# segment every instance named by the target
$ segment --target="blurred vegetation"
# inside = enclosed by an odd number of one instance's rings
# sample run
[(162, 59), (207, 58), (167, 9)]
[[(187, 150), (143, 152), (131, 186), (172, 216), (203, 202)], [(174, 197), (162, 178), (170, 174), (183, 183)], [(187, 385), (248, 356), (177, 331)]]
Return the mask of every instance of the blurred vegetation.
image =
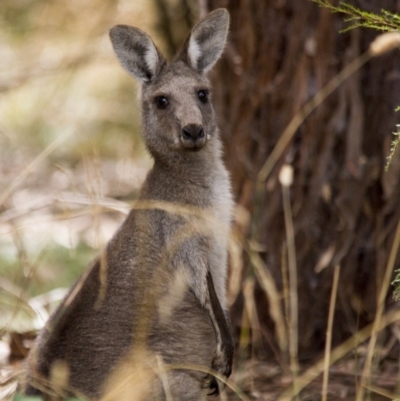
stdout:
[[(26, 178), (0, 206), (0, 276), (15, 283), (23, 283), (29, 276), (28, 297), (58, 286), (69, 286), (84, 269), (88, 261), (95, 255), (100, 244), (88, 238), (94, 221), (89, 204), (79, 207), (79, 213), (87, 219), (82, 227), (67, 227), (76, 223), (67, 223), (72, 210), (77, 211), (76, 199), (85, 198), (94, 200), (106, 197), (133, 199), (150, 164), (140, 139), (135, 83), (120, 67), (114, 57), (108, 37), (108, 29), (117, 22), (136, 24), (147, 30), (154, 30), (155, 22), (150, 2), (109, 1), (69, 2), (36, 0), (6, 1), (0, 3), (0, 22), (2, 29), (0, 36), (0, 124), (1, 192), (5, 191), (44, 148), (58, 138), (66, 138), (37, 168), (30, 170)], [(113, 214), (110, 218), (116, 221), (105, 235), (104, 243), (122, 218)], [(67, 194), (70, 199), (67, 203), (56, 201)]]

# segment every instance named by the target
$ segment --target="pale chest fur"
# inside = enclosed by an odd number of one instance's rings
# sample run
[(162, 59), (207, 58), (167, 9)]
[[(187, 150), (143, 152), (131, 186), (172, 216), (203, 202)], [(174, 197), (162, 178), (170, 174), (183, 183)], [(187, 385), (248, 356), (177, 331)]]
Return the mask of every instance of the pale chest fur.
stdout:
[(222, 165), (214, 178), (211, 192), (212, 196), (212, 218), (213, 222), (212, 231), (213, 239), (212, 251), (210, 255), (210, 267), (214, 282), (217, 294), (222, 306), (226, 309), (226, 290), (227, 270), (228, 246), (233, 205), (229, 176), (225, 168)]

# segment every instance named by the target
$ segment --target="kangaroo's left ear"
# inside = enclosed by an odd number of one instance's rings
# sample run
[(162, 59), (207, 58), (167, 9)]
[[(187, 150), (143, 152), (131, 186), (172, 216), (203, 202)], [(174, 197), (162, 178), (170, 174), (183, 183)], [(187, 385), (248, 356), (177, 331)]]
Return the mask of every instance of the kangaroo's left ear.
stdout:
[(140, 29), (125, 25), (117, 25), (110, 29), (110, 38), (115, 52), (121, 64), (126, 71), (143, 83), (149, 83), (158, 75), (165, 62), (164, 58), (158, 50), (149, 36)]
[(184, 61), (197, 71), (201, 73), (205, 73), (211, 69), (223, 52), (226, 42), (229, 25), (229, 14), (226, 9), (217, 9), (209, 14), (194, 27), (178, 58)]

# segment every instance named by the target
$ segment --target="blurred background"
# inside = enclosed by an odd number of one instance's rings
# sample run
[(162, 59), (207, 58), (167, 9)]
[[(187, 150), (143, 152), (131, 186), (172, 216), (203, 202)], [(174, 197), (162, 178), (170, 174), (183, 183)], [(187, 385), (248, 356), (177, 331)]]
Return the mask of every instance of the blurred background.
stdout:
[[(231, 15), (231, 31), (224, 57), (210, 74), (214, 89), (213, 96), (237, 205), (230, 251), (229, 301), (237, 348), (233, 381), (252, 399), (289, 399), (299, 392), (304, 400), (320, 399), (322, 391), (332, 400), (353, 399), (362, 387), (371, 399), (394, 399), (400, 392), (399, 378), (400, 350), (400, 313), (389, 286), (400, 263), (397, 254), (399, 243), (400, 151), (394, 154), (388, 173), (384, 169), (400, 114), (393, 111), (400, 103), (400, 50), (373, 59), (358, 69), (306, 118), (273, 159), (271, 155), (292, 119), (305, 117), (303, 109), (338, 73), (364, 53), (379, 32), (361, 28), (339, 34), (346, 26), (343, 15), (332, 13), (308, 0), (89, 0), (85, 1), (1, 0), (0, 9), (0, 241), (0, 382), (3, 386), (0, 399), (15, 391), (14, 379), (36, 333), (65, 292), (114, 233), (132, 205), (152, 163), (141, 141), (136, 82), (123, 71), (113, 53), (107, 30), (116, 23), (134, 25), (149, 33), (161, 51), (170, 59), (201, 16), (214, 8), (227, 7)], [(376, 14), (383, 9), (400, 14), (400, 0), (348, 0), (350, 4)], [(280, 177), (283, 165), (294, 180), (286, 184)], [(331, 365), (329, 387), (321, 382)], [(333, 324), (329, 330), (328, 317), (331, 312)], [(368, 382), (361, 378), (367, 368)], [(328, 365), (320, 365), (329, 354)]]

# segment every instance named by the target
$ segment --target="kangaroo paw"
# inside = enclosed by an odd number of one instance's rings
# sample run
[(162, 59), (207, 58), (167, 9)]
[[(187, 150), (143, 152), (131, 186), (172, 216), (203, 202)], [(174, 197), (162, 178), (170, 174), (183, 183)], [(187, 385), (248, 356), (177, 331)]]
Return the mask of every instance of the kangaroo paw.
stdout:
[[(219, 373), (223, 376), (227, 378), (230, 376), (232, 369), (232, 357), (231, 353), (221, 352), (222, 353), (217, 353), (213, 359), (211, 367), (215, 371)], [(216, 377), (211, 374), (208, 374), (206, 379), (208, 384), (207, 386), (212, 391), (207, 395), (219, 395), (220, 391), (222, 391), (225, 386), (225, 384), (217, 379)]]

